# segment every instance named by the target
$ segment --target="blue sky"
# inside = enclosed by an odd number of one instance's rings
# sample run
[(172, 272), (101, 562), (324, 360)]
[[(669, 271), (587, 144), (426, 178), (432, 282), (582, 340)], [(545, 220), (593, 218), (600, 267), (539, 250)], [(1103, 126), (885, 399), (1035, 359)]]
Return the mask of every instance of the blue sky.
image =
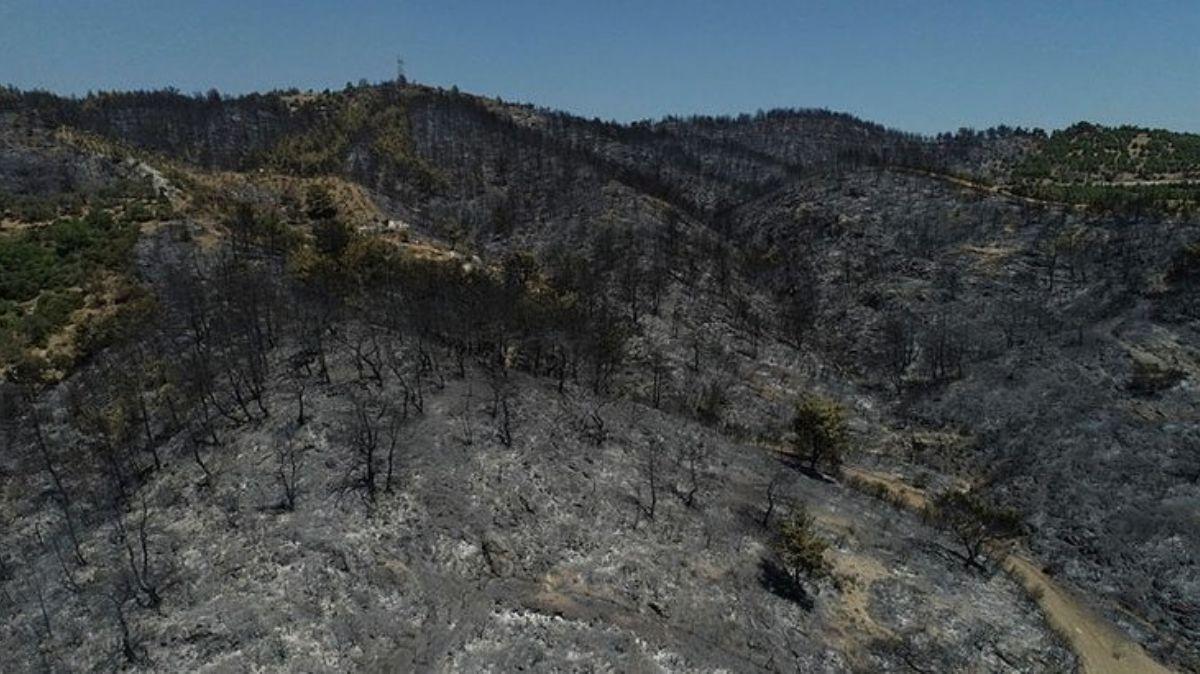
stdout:
[(225, 93), (287, 87), (339, 88), (348, 81), (391, 78), (397, 54), (404, 56), (412, 79), (607, 118), (631, 120), (677, 113), (729, 113), (784, 106), (829, 107), (911, 131), (928, 132), (1002, 123), (1053, 128), (1083, 119), (1200, 131), (1200, 0), (976, 0), (682, 1), (423, 0), (419, 1), (213, 0), (0, 0), (0, 82), (67, 93), (174, 85), (187, 93), (216, 87)]

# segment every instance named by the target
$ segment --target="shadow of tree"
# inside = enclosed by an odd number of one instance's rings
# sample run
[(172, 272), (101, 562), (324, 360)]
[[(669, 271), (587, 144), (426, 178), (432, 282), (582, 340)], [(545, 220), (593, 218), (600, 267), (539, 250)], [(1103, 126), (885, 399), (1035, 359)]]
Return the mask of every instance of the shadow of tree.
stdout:
[(978, 573), (988, 580), (1000, 572), (1000, 561), (989, 556), (985, 556), (981, 561), (968, 562), (966, 557), (960, 550), (938, 541), (918, 538), (908, 538), (908, 544), (945, 563), (965, 570)]
[(780, 455), (776, 460), (781, 464), (795, 471), (808, 478), (828, 484), (836, 484), (837, 480), (815, 468), (809, 466), (807, 460), (791, 455)]
[(798, 463), (793, 464), (795, 469), (805, 477), (828, 484), (836, 484), (837, 481), (819, 470), (810, 467), (805, 463)]
[(760, 560), (760, 581), (765, 588), (777, 596), (796, 602), (805, 610), (812, 610), (814, 603), (811, 596), (802, 585), (794, 581), (788, 573), (774, 561), (765, 557)]

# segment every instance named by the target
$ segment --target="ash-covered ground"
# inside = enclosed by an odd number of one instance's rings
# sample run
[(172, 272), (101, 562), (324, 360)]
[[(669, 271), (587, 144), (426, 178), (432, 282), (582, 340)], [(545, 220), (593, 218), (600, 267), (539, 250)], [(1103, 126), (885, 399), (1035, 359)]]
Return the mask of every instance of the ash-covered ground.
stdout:
[[(333, 366), (333, 382), (309, 392), (305, 424), (297, 425), (294, 404), (278, 396), (269, 419), (229, 434), (227, 445), (201, 449), (208, 479), (179, 439), (164, 446), (164, 468), (139, 491), (132, 511), (117, 514), (131, 531), (147, 519), (148, 571), (163, 601), (154, 609), (124, 609), (140, 670), (163, 671), (831, 671), (1065, 671), (1074, 663), (1018, 586), (1001, 572), (985, 574), (964, 567), (949, 541), (913, 516), (831, 482), (807, 477), (765, 450), (635, 403), (606, 403), (572, 386), (561, 396), (551, 384), (511, 374), (512, 446), (498, 442), (487, 377), (473, 370), (430, 393), (424, 411), (398, 435), (392, 487), (370, 503), (341, 487), (352, 468), (353, 369), (344, 361)], [(7, 584), (4, 635), (10, 671), (124, 669), (119, 626), (104, 598), (107, 576), (125, 567), (124, 552), (114, 541), (114, 524), (102, 513), (90, 514), (83, 547), (90, 564), (72, 572), (77, 592), (65, 587), (55, 557), (32, 542), (57, 526), (44, 491), (33, 498), (6, 499), (5, 546), (28, 551), (37, 577)], [(761, 525), (767, 486), (777, 473), (788, 475), (780, 501), (807, 504), (832, 547), (833, 576), (798, 598), (778, 589), (767, 532)], [(278, 471), (282, 446), (296, 448), (299, 466), (295, 510), (285, 511)], [(682, 502), (691, 478), (676, 459), (681, 449), (704, 446), (699, 488), (690, 508)], [(647, 451), (661, 453), (663, 470), (653, 520), (647, 514), (649, 491), (642, 465)], [(37, 484), (41, 473), (30, 461), (9, 461), (7, 486)], [(40, 590), (47, 608), (48, 635), (35, 596)], [(596, 437), (593, 414), (603, 420), (604, 437)]]

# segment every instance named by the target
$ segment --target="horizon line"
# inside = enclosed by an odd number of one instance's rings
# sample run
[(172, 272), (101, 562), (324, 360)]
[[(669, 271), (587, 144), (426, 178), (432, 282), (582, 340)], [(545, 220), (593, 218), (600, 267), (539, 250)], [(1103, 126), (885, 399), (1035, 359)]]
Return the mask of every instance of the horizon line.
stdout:
[[(876, 125), (890, 132), (932, 139), (946, 135), (953, 136), (966, 131), (983, 134), (1003, 127), (1035, 136), (1039, 132), (1048, 135), (1083, 125), (1114, 129), (1127, 128), (1184, 135), (1200, 135), (1200, 131), (1190, 131), (1126, 122), (1115, 124), (1082, 119), (1061, 126), (1039, 125), (1031, 126), (1001, 122), (987, 127), (961, 126), (957, 129), (932, 132), (913, 131), (874, 120), (859, 113), (820, 106), (777, 106), (747, 111), (716, 113), (666, 113), (658, 116), (623, 120), (611, 117), (605, 118), (583, 112), (517, 99), (508, 99), (501, 95), (470, 92), (455, 85), (432, 84), (406, 79), (400, 86), (429, 89), (445, 92), (457, 91), (463, 95), (551, 113), (565, 114), (582, 120), (628, 127), (640, 124), (659, 124), (676, 120), (726, 120), (737, 121), (747, 117), (753, 118), (777, 112), (821, 112), (847, 116), (864, 123)], [(340, 87), (307, 87), (293, 86), (223, 92), (215, 86), (189, 92), (170, 84), (144, 88), (110, 89), (88, 89), (86, 93), (57, 91), (48, 87), (24, 88), (11, 83), (0, 84), (0, 89), (25, 93), (45, 94), (66, 100), (81, 101), (100, 95), (124, 95), (142, 93), (168, 93), (195, 100), (209, 97), (215, 92), (221, 101), (291, 93), (334, 94), (358, 88), (376, 88), (398, 83), (396, 79), (371, 81), (359, 77), (358, 81), (348, 81)]]

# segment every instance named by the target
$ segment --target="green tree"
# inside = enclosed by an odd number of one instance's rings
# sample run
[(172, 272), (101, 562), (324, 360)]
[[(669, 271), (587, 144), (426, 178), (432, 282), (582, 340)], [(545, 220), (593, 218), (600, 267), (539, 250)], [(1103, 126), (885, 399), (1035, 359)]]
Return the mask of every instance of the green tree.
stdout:
[(310, 224), (316, 250), (321, 254), (331, 259), (339, 259), (352, 242), (354, 233), (350, 226), (340, 219), (337, 207), (328, 189), (318, 185), (311, 186), (306, 196), (307, 214), (311, 220)]
[(313, 185), (308, 188), (306, 195), (306, 212), (309, 218), (315, 221), (335, 220), (338, 215), (338, 209), (330, 191), (323, 185)]
[(815, 532), (813, 518), (802, 504), (796, 506), (788, 517), (780, 522), (774, 547), (784, 569), (793, 583), (799, 587), (805, 579), (818, 580), (829, 575), (831, 568), (823, 556), (829, 544)]
[(792, 425), (794, 435), (793, 442), (796, 453), (807, 460), (809, 469), (815, 470), (820, 463), (834, 469), (838, 468), (841, 464), (843, 454), (848, 445), (848, 435), (846, 427), (844, 410), (838, 403), (818, 395), (807, 395), (796, 404)]
[(353, 238), (353, 233), (347, 225), (337, 220), (322, 220), (312, 222), (312, 231), (316, 248), (319, 253), (331, 259), (339, 259), (349, 246)]
[(229, 232), (234, 251), (240, 253), (247, 251), (258, 236), (258, 222), (254, 207), (250, 202), (238, 201), (225, 220), (225, 225)]

